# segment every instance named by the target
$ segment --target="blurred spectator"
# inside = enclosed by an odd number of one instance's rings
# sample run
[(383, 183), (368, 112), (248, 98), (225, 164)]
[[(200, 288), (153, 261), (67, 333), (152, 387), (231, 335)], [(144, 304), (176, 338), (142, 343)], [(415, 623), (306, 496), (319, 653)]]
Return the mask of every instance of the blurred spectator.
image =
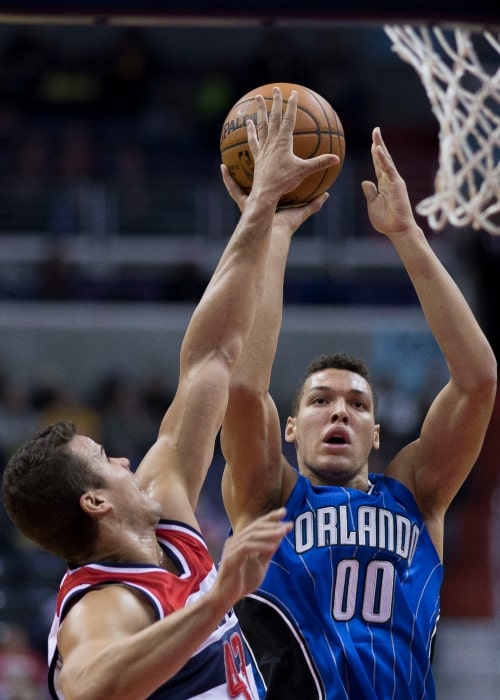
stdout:
[(77, 283), (77, 274), (68, 261), (64, 246), (59, 240), (47, 248), (47, 255), (40, 265), (39, 270), (39, 290), (38, 297), (45, 300), (64, 299), (71, 299), (75, 297), (78, 288)]
[(120, 32), (116, 41), (106, 48), (100, 57), (96, 70), (100, 72), (102, 87), (100, 106), (100, 112), (104, 115), (117, 115), (120, 119), (139, 116), (146, 107), (151, 94), (152, 86), (163, 66), (157, 55), (140, 30), (136, 28), (127, 28)]
[(157, 424), (152, 422), (145, 407), (141, 391), (137, 389), (123, 377), (111, 375), (103, 379), (96, 392), (97, 400), (96, 406), (101, 418), (101, 441), (109, 455), (116, 457), (126, 457), (131, 461), (132, 470), (136, 468), (140, 459), (144, 455), (156, 438), (157, 434)]
[(143, 397), (144, 404), (147, 410), (149, 416), (149, 420), (155, 425), (159, 425), (161, 420), (173, 398), (173, 389), (166, 384), (165, 375), (159, 371), (150, 375), (144, 380), (141, 392)]
[(3, 457), (7, 460), (11, 453), (21, 444), (26, 440), (26, 436), (35, 432), (37, 428), (37, 414), (33, 407), (27, 390), (20, 386), (8, 382), (3, 385), (0, 397), (0, 444)]
[(148, 180), (148, 164), (145, 150), (138, 142), (129, 142), (117, 147), (115, 159), (115, 179), (118, 198), (118, 208), (120, 219), (118, 223), (118, 229), (120, 233), (139, 234), (148, 227), (148, 222), (153, 204), (153, 199), (150, 192), (150, 184)]
[(180, 263), (172, 268), (166, 284), (166, 296), (171, 301), (196, 301), (202, 296), (208, 281), (199, 266), (194, 262)]
[(101, 86), (99, 78), (86, 55), (74, 54), (67, 49), (48, 64), (40, 77), (39, 92), (41, 109), (51, 117), (91, 116), (96, 112), (101, 94)]
[(44, 700), (49, 698), (47, 680), (47, 666), (45, 660), (31, 645), (27, 632), (22, 626), (15, 624), (2, 624), (0, 626), (0, 700)]
[(259, 86), (277, 81), (301, 84), (310, 87), (312, 75), (308, 67), (310, 61), (305, 61), (295, 42), (293, 34), (286, 31), (280, 31), (273, 28), (265, 28), (260, 34), (260, 41), (241, 72), (244, 77), (238, 75), (238, 83), (243, 86), (242, 94)]
[(422, 420), (425, 412), (419, 395), (412, 391), (403, 391), (392, 375), (388, 374), (381, 374), (375, 378), (376, 393), (377, 399), (376, 421), (381, 425), (380, 446), (379, 451), (372, 454), (374, 463), (379, 464), (384, 468), (401, 446), (410, 442), (418, 436)]
[(224, 67), (208, 73), (202, 77), (197, 93), (195, 107), (196, 119), (195, 128), (199, 133), (199, 148), (209, 152), (219, 153), (215, 147), (219, 142), (222, 124), (231, 106), (241, 95), (236, 94), (237, 91), (228, 71)]
[(67, 123), (65, 127), (60, 130), (57, 142), (57, 149), (58, 157), (56, 162), (57, 176), (63, 183), (77, 183), (90, 181), (96, 175), (96, 150), (91, 130), (83, 121)]
[(47, 230), (49, 209), (48, 200), (50, 180), (46, 177), (50, 170), (50, 148), (46, 137), (28, 128), (11, 145), (11, 159), (7, 166), (8, 170), (4, 175), (4, 179), (2, 183), (2, 222), (4, 227), (11, 231), (18, 231), (22, 233), (43, 232)]
[(45, 427), (60, 420), (72, 420), (78, 431), (97, 441), (101, 441), (102, 426), (101, 415), (88, 403), (81, 399), (73, 389), (59, 385), (49, 385), (38, 389), (39, 406), (38, 411), (38, 431)]
[(56, 141), (57, 155), (54, 166), (53, 175), (54, 186), (51, 202), (51, 233), (57, 238), (62, 238), (77, 234), (86, 228), (86, 217), (90, 216), (86, 199), (98, 173), (96, 160), (96, 149), (92, 132), (88, 126), (81, 122), (72, 122), (66, 124), (60, 131)]
[(2, 107), (18, 111), (35, 109), (40, 106), (40, 81), (51, 60), (53, 51), (40, 36), (25, 30), (22, 30), (10, 37), (0, 56), (0, 103)]

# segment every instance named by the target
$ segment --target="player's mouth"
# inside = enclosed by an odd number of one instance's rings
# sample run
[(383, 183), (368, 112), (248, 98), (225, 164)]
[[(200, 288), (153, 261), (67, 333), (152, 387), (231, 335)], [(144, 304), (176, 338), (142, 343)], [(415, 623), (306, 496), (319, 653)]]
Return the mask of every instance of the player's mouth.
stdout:
[(334, 446), (341, 446), (350, 444), (350, 438), (347, 430), (340, 428), (333, 428), (328, 431), (324, 439), (324, 443)]

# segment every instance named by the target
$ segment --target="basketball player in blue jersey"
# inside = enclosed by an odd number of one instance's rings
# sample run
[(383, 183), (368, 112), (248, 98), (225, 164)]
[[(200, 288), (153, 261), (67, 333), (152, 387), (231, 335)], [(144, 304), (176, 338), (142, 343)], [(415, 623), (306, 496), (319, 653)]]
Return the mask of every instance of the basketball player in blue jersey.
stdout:
[[(267, 688), (267, 700), (433, 700), (435, 693), (431, 665), (432, 644), (439, 616), (445, 513), (479, 454), (493, 407), (497, 372), (494, 354), (458, 287), (437, 258), (413, 216), (406, 187), (393, 162), (377, 127), (373, 133), (372, 154), (377, 182), (362, 182), (372, 226), (391, 241), (415, 288), (430, 329), (442, 351), (449, 370), (449, 380), (432, 402), (417, 438), (396, 454), (383, 473), (370, 474), (369, 457), (382, 438), (376, 419), (374, 394), (364, 362), (342, 354), (326, 355), (309, 365), (283, 432), (286, 441), (295, 444), (298, 468), (294, 470), (282, 453), (278, 412), (267, 391), (281, 322), (283, 278), (290, 240), (285, 222), (294, 212), (277, 212), (265, 288), (250, 338), (231, 379), (228, 409), (223, 423), (222, 446), (227, 462), (223, 478), (223, 496), (234, 533), (240, 532), (259, 515), (284, 505), (294, 526), (274, 555), (262, 585), (235, 607)], [(228, 176), (225, 186), (243, 211), (246, 205), (245, 196)]]
[[(4, 472), (3, 489), (6, 510), (23, 534), (69, 563), (57, 600), (56, 613), (49, 641), (49, 682), (52, 698), (68, 700), (122, 700), (198, 698), (251, 700), (259, 696), (232, 604), (259, 586), (271, 555), (291, 525), (282, 521), (286, 511), (280, 508), (259, 518), (226, 543), (218, 576), (198, 526), (195, 509), (227, 403), (230, 376), (249, 333), (263, 284), (274, 213), (280, 196), (297, 186), (307, 175), (338, 163), (337, 156), (323, 156), (307, 161), (292, 155), (292, 136), (297, 104), (296, 92), (282, 117), (282, 95), (275, 89), (269, 119), (263, 98), (257, 99), (258, 128), (248, 121), (249, 144), (255, 161), (254, 184), (243, 213), (187, 329), (180, 353), (180, 374), (177, 392), (163, 419), (157, 439), (133, 474), (128, 459), (108, 457), (102, 447), (64, 422), (51, 426), (15, 454)], [(288, 224), (294, 229), (323, 205), (326, 195), (297, 211)]]

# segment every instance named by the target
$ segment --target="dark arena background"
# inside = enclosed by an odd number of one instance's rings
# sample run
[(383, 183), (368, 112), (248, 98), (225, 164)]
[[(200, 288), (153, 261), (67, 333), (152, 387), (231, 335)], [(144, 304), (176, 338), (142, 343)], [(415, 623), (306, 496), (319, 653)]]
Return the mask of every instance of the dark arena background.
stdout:
[[(416, 204), (433, 192), (439, 152), (439, 128), (418, 75), (394, 53), (383, 25), (402, 23), (492, 27), (500, 24), (497, 2), (377, 2), (287, 1), (245, 2), (111, 2), (28, 2), (0, 2), (0, 453), (3, 464), (14, 449), (41, 426), (63, 415), (73, 418), (81, 430), (103, 442), (109, 454), (128, 455), (134, 463), (150, 442), (176, 382), (179, 345), (190, 315), (205, 286), (238, 215), (219, 178), (219, 134), (225, 115), (241, 94), (273, 81), (301, 83), (323, 95), (338, 113), (346, 133), (346, 161), (325, 208), (302, 228), (293, 243), (285, 286), (285, 317), (271, 386), (280, 411), (286, 416), (295, 385), (310, 357), (338, 348), (367, 358), (379, 396), (382, 447), (371, 469), (381, 469), (396, 448), (414, 436), (429, 400), (447, 374), (394, 250), (370, 229), (360, 182), (371, 177), (371, 129), (379, 124)], [(500, 409), (496, 410), (479, 460), (447, 517), (441, 628), (436, 642), (435, 663), (439, 700), (494, 700), (500, 686)], [(63, 564), (18, 537), (1, 509), (0, 519), (0, 677), (15, 643), (25, 653), (45, 657), (46, 638)], [(434, 247), (465, 293), (498, 355), (499, 347), (497, 312), (500, 239), (468, 227), (434, 231), (419, 217)], [(219, 494), (222, 463), (218, 449), (200, 507), (200, 517), (216, 558), (228, 528)], [(35, 684), (34, 699), (45, 700), (44, 681), (24, 679)], [(497, 71), (499, 57), (483, 57)]]

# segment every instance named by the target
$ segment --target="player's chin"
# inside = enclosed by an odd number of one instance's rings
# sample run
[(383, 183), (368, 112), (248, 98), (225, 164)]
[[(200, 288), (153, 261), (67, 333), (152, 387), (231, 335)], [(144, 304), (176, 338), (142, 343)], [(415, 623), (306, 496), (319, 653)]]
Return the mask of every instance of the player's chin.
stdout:
[(314, 464), (309, 466), (307, 472), (302, 473), (314, 482), (321, 484), (334, 484), (342, 483), (352, 475), (352, 469), (349, 460), (341, 458), (337, 455), (333, 456), (331, 454), (325, 455)]

